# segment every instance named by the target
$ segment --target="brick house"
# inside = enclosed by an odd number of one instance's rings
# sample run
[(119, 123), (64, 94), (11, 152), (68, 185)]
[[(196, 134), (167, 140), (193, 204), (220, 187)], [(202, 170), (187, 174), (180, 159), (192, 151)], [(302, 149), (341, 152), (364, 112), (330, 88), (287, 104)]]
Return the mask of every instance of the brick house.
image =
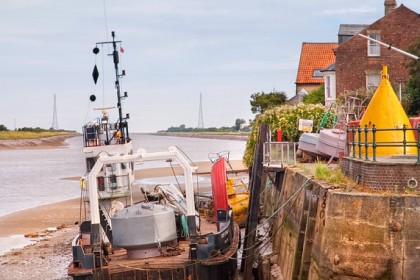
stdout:
[(323, 74), (322, 76), (321, 70), (335, 62), (334, 49), (338, 47), (338, 43), (311, 43), (303, 42), (302, 46), (299, 64), (296, 81), (296, 96), (304, 94), (308, 94), (312, 91), (317, 88), (324, 83)]
[(369, 26), (365, 24), (340, 24), (339, 28), (338, 37), (338, 42), (340, 45), (359, 33), (363, 30)]
[(321, 70), (323, 76), (325, 88), (324, 86), (324, 94), (325, 106), (329, 107), (336, 99), (336, 81), (335, 62), (327, 67)]
[[(388, 72), (390, 77), (390, 81), (396, 89), (400, 81), (407, 82), (409, 75), (406, 65), (408, 58), (401, 54), (359, 36), (354, 36), (335, 49), (336, 60), (335, 65), (336, 91), (338, 95), (363, 89), (373, 92), (379, 84), (381, 75), (382, 65), (388, 65)], [(406, 51), (410, 45), (420, 39), (420, 15), (401, 4), (397, 9), (395, 1), (389, 0), (385, 0), (385, 16), (375, 22), (364, 29), (361, 33), (365, 35)]]
[[(321, 70), (324, 78), (325, 92), (325, 105), (328, 107), (334, 102), (336, 101), (336, 78), (335, 61), (334, 63), (325, 68)], [(340, 45), (352, 38), (354, 36), (358, 34), (363, 30), (368, 27), (368, 25), (360, 24), (340, 24), (338, 35), (338, 41), (339, 45)]]

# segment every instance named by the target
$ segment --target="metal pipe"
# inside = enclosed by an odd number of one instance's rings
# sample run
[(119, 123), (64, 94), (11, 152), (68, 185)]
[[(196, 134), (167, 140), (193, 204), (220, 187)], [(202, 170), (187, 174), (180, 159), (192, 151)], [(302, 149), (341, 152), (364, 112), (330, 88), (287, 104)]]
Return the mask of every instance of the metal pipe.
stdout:
[(417, 134), (418, 132), (417, 136), (418, 134), (417, 141), (417, 150), (418, 148), (417, 155), (417, 164), (420, 164), (420, 136), (419, 138), (420, 134), (420, 126), (418, 123), (417, 125)]
[(364, 131), (365, 133), (365, 159), (366, 161), (369, 160), (368, 155), (368, 125), (365, 125)]
[(377, 145), (376, 140), (376, 134), (377, 130), (375, 124), (373, 124), (372, 127), (372, 139), (373, 155), (373, 160), (375, 163), (376, 159), (376, 149)]
[(362, 147), (361, 132), (362, 130), (359, 124), (358, 131), (358, 150), (359, 148), (358, 153), (358, 158), (361, 159), (362, 157)]
[(411, 58), (416, 60), (420, 60), (420, 58), (417, 56), (410, 53), (404, 51), (400, 49), (393, 47), (392, 44), (387, 44), (380, 41), (372, 38), (368, 36), (361, 34), (357, 34), (360, 36), (366, 39), (377, 43), (388, 48), (398, 52)]
[(403, 154), (406, 155), (406, 147), (407, 143), (406, 136), (406, 131), (407, 129), (405, 124), (403, 124)]
[[(353, 156), (351, 157), (356, 158), (356, 141), (355, 143), (356, 130), (354, 124), (352, 127), (352, 140)], [(359, 140), (360, 142), (360, 137)]]
[(141, 149), (136, 153), (132, 155), (110, 156), (103, 154), (98, 158), (96, 163), (88, 175), (89, 190), (91, 218), (92, 225), (100, 222), (99, 215), (98, 205), (97, 182), (96, 178), (104, 164), (109, 164), (123, 162), (133, 162), (140, 161), (138, 162), (148, 161), (172, 159), (177, 161), (180, 164), (184, 171), (187, 204), (187, 215), (195, 216), (193, 185), (192, 174), (196, 169), (196, 167), (192, 167), (179, 151), (176, 147), (170, 147), (168, 151), (162, 152), (147, 153), (145, 150)]

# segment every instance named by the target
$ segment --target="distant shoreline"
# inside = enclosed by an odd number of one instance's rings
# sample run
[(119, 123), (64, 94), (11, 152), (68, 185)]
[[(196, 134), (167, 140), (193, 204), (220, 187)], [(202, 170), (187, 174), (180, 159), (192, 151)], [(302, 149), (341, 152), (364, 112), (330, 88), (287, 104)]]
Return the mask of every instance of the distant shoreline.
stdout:
[[(42, 138), (26, 139), (20, 139), (0, 140), (0, 150), (32, 149), (50, 149), (64, 147), (68, 145), (65, 142), (66, 139), (80, 136), (80, 134), (68, 134), (66, 135), (60, 135)], [(247, 141), (249, 136), (245, 134), (222, 134), (216, 133), (212, 134), (202, 133), (176, 133), (161, 132), (157, 133), (144, 133), (157, 136), (185, 137), (193, 138), (216, 139), (230, 140), (243, 141)]]
[(0, 140), (0, 150), (26, 149), (47, 149), (63, 147), (67, 145), (65, 142), (66, 139), (79, 136), (81, 134), (67, 134), (65, 135), (60, 135), (42, 138), (26, 139), (20, 139)]

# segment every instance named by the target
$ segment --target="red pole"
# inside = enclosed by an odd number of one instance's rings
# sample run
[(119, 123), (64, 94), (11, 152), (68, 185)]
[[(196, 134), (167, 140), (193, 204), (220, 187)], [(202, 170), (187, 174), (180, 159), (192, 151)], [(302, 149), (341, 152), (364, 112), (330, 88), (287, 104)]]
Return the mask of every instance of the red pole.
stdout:
[(277, 131), (277, 142), (282, 142), (282, 130), (280, 127)]

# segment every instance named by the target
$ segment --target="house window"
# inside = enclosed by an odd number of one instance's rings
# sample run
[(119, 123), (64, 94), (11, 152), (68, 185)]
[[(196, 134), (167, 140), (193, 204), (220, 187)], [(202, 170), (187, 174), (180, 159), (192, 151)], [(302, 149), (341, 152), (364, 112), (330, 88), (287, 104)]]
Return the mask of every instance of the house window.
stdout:
[(331, 78), (328, 74), (325, 78), (325, 90), (327, 98), (331, 98)]
[(323, 76), (321, 72), (322, 69), (314, 69), (313, 74), (313, 78), (322, 78)]
[[(376, 42), (369, 40), (368, 41), (368, 56), (380, 56), (380, 44)], [(372, 33), (367, 35), (371, 38), (379, 41), (380, 39), (380, 34), (378, 33)]]
[(366, 88), (369, 93), (375, 92), (380, 83), (381, 79), (381, 75), (379, 71), (371, 71), (366, 74)]

